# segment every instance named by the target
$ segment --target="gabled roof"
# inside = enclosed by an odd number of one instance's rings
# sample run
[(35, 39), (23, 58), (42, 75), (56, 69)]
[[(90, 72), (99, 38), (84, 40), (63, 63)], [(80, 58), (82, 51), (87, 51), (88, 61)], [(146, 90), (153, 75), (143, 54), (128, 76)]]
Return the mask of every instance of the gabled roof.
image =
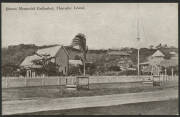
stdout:
[(33, 60), (37, 60), (41, 59), (41, 57), (37, 55), (33, 55), (31, 56), (27, 56), (24, 60), (20, 65), (20, 66), (29, 67), (34, 66)]
[(159, 50), (158, 50), (151, 56), (154, 57), (164, 57), (165, 55)]
[(51, 47), (43, 49), (36, 50), (38, 51), (36, 53), (39, 55), (44, 55), (52, 57), (54, 57), (59, 50), (62, 46), (58, 45), (58, 46)]
[[(74, 59), (76, 55), (80, 53), (80, 51), (78, 51), (78, 50), (71, 47), (66, 46), (62, 46), (58, 45), (56, 46), (50, 47), (43, 49), (41, 49), (37, 50), (36, 54), (35, 54), (32, 56), (27, 56), (21, 64), (20, 66), (26, 66), (30, 67), (34, 66), (33, 62), (31, 61), (35, 60), (42, 59), (43, 56), (48, 56), (48, 58), (55, 57), (57, 53), (60, 49), (62, 47), (65, 51), (66, 53), (69, 57), (69, 59)], [(70, 60), (71, 63), (69, 64), (73, 63), (71, 64), (76, 64), (77, 61), (79, 65), (80, 63), (80, 62), (76, 60), (74, 61), (75, 60)]]

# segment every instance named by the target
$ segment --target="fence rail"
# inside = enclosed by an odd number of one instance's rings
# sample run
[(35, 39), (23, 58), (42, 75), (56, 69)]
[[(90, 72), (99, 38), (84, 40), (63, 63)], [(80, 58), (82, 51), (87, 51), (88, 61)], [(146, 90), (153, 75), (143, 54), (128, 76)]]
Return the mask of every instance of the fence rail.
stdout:
[[(40, 86), (58, 85), (65, 85), (67, 80), (68, 84), (74, 84), (76, 81), (76, 77), (74, 76), (70, 76), (66, 77), (62, 76), (56, 76), (52, 77), (2, 77), (2, 88), (22, 87)], [(130, 82), (138, 82), (142, 81), (142, 80), (147, 78), (151, 78), (151, 76), (140, 76), (140, 78), (139, 78), (136, 76), (89, 76), (89, 82), (90, 84), (101, 83), (113, 83)], [(169, 77), (168, 76), (168, 80), (171, 80), (178, 79), (178, 76), (174, 76), (173, 78)], [(81, 82), (83, 82), (82, 80)]]

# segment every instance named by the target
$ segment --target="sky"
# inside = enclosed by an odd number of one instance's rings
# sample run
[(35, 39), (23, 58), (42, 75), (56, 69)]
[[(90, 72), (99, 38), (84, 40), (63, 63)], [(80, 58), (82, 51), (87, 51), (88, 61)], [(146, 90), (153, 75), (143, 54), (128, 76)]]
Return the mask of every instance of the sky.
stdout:
[[(158, 45), (159, 43), (166, 44), (173, 46), (178, 47), (178, 4), (176, 3), (111, 3), (74, 3), (76, 4), (68, 3), (2, 3), (2, 47), (6, 47), (10, 45), (25, 44), (48, 45), (53, 44), (70, 45), (73, 39), (76, 34), (81, 33), (85, 34), (87, 39), (87, 44), (89, 48), (94, 49), (121, 48), (124, 47), (149, 47), (149, 45)], [(46, 7), (52, 8), (52, 10), (37, 10), (37, 8), (41, 8)], [(140, 37), (140, 41), (137, 41), (137, 30), (139, 31)], [(20, 10), (19, 7), (24, 8), (31, 8), (31, 10)], [(62, 9), (67, 7), (72, 9)], [(73, 9), (78, 7), (82, 9)], [(139, 21), (139, 26), (137, 22), (137, 21)]]

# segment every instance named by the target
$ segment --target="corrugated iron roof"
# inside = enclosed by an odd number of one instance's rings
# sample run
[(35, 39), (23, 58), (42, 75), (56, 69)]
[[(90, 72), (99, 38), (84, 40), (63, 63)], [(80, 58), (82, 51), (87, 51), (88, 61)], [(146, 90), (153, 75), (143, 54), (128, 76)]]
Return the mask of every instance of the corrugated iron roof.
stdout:
[(34, 65), (33, 62), (33, 60), (37, 60), (41, 59), (41, 57), (37, 55), (33, 55), (31, 56), (27, 56), (24, 60), (20, 65), (21, 66), (30, 66)]
[(58, 46), (51, 47), (43, 49), (36, 50), (38, 51), (36, 53), (40, 55), (44, 55), (52, 57), (54, 57), (58, 51), (62, 46), (58, 45)]

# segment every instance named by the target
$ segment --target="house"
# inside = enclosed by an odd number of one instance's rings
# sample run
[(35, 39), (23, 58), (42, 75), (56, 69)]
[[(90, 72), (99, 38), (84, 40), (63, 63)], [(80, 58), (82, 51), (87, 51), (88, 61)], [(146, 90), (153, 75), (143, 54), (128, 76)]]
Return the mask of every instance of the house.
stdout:
[(31, 56), (27, 56), (24, 60), (20, 65), (21, 68), (26, 69), (26, 76), (29, 77), (34, 77), (35, 75), (35, 71), (43, 66), (37, 65), (32, 61), (41, 59), (41, 57), (37, 55), (33, 55)]
[(165, 55), (159, 50), (157, 50), (157, 51), (152, 54), (152, 55), (148, 57), (148, 60), (151, 65), (155, 65), (160, 64), (161, 61), (164, 60)]
[(131, 59), (130, 58), (130, 54), (124, 51), (118, 50), (111, 50), (107, 52), (107, 56), (106, 60), (111, 61), (109, 64), (109, 65), (106, 64), (106, 66), (118, 66), (123, 70), (128, 68), (131, 67), (132, 67), (133, 63)]
[(148, 60), (142, 63), (140, 63), (140, 65), (141, 71), (145, 73), (145, 72), (149, 72), (147, 73), (152, 72), (152, 66), (159, 66), (161, 62), (162, 61), (163, 61), (165, 56), (160, 50), (156, 50), (156, 51), (146, 59)]
[(161, 68), (163, 67), (168, 68), (166, 67), (177, 66), (178, 64), (178, 57), (177, 53), (173, 51), (165, 52), (161, 50), (157, 50), (157, 51), (152, 54), (152, 55), (148, 57), (147, 61), (146, 61), (142, 63), (140, 63), (140, 65), (142, 72), (151, 72), (152, 70), (152, 66), (157, 66)]
[(33, 55), (31, 56), (27, 56), (24, 60), (20, 65), (21, 66), (25, 68), (37, 68), (41, 66), (39, 66), (34, 64), (33, 61), (33, 60), (37, 60), (41, 59), (41, 57), (37, 55)]
[(40, 60), (45, 59), (47, 60), (45, 64), (47, 64), (49, 62), (55, 63), (58, 67), (58, 71), (64, 75), (68, 75), (69, 69), (69, 64), (73, 64), (78, 65), (76, 64), (81, 64), (79, 60), (73, 60), (76, 58), (74, 57), (78, 55), (79, 54), (80, 56), (80, 52), (76, 50), (76, 51), (71, 47), (66, 47), (68, 46), (64, 47), (66, 46), (56, 45), (58, 46), (55, 46), (43, 49), (39, 49), (37, 50), (35, 55), (29, 56), (25, 58), (23, 62), (22, 62), (20, 66), (24, 68), (28, 68), (27, 72), (29, 72), (30, 70), (30, 75), (26, 75), (28, 76), (32, 76), (30, 69), (31, 70), (34, 68), (32, 67), (37, 67), (39, 68), (43, 66), (38, 66), (33, 63), (34, 60)]
[(170, 52), (171, 57), (169, 58), (173, 60), (178, 60), (178, 54), (175, 52), (174, 51)]
[(178, 54), (176, 52), (173, 51), (169, 52), (170, 56), (171, 54), (170, 59), (166, 59), (162, 61), (161, 61), (160, 65), (166, 68), (169, 67), (178, 66)]

